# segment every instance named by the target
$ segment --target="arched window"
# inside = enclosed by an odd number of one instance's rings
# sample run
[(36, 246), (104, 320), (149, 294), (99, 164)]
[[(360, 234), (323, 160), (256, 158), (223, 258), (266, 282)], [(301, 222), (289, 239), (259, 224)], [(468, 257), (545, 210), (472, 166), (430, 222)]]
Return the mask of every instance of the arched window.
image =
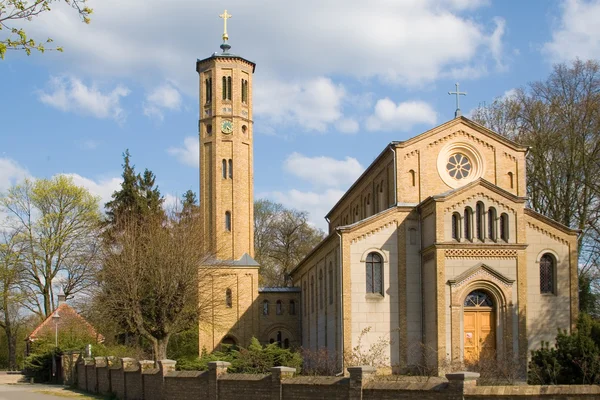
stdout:
[(553, 294), (555, 285), (554, 281), (555, 273), (555, 259), (551, 254), (547, 253), (541, 257), (540, 262), (540, 292), (542, 293)]
[(289, 314), (291, 315), (295, 315), (296, 313), (296, 307), (295, 302), (294, 300), (290, 300), (289, 303)]
[(283, 308), (281, 300), (277, 300), (276, 305), (276, 314), (278, 315), (282, 315), (283, 313)]
[(323, 273), (322, 268), (319, 272), (318, 282), (319, 296), (319, 308), (322, 309), (323, 309), (324, 297), (324, 292), (323, 277)]
[(495, 208), (491, 207), (490, 207), (487, 214), (488, 216), (488, 238), (494, 240), (498, 239), (497, 238), (496, 233), (496, 212)]
[(385, 205), (384, 186), (384, 181), (382, 180), (380, 184), (380, 187), (379, 192), (380, 190), (379, 196), (379, 200), (380, 204), (379, 205), (379, 209), (381, 210), (385, 209), (386, 205)]
[(415, 171), (411, 169), (409, 172), (410, 176), (411, 185), (414, 186), (416, 186), (416, 175)]
[(509, 182), (509, 184), (511, 189), (514, 188), (514, 176), (512, 172), (508, 172)]
[(484, 231), (483, 224), (484, 223), (483, 218), (484, 208), (483, 203), (479, 202), (478, 202), (476, 206), (476, 236), (478, 240), (483, 240), (483, 235)]
[(225, 214), (225, 230), (227, 231), (231, 231), (231, 213), (228, 211), (226, 211)]
[(282, 332), (280, 331), (277, 332), (276, 341), (280, 348), (282, 344)]
[(227, 288), (226, 291), (226, 307), (231, 308), (232, 306), (232, 292), (230, 288)]
[(466, 207), (464, 211), (464, 235), (465, 239), (471, 240), (473, 239), (472, 230), (472, 218), (473, 212), (471, 208), (470, 207)]
[(508, 242), (509, 236), (509, 221), (508, 216), (506, 213), (502, 213), (500, 217), (500, 230), (501, 240)]
[(210, 103), (212, 100), (212, 78), (207, 78), (205, 81), (205, 89), (206, 103)]
[(330, 262), (329, 265), (329, 304), (333, 304), (333, 300), (334, 294), (333, 296), (334, 288), (333, 269), (332, 262)]
[(233, 177), (233, 168), (232, 159), (230, 159), (228, 160), (229, 174), (229, 178), (232, 179)]
[(452, 216), (451, 226), (452, 232), (452, 239), (456, 240), (460, 240), (460, 217), (458, 213), (453, 213)]
[(224, 75), (222, 78), (222, 99), (225, 100), (227, 99), (227, 79)]
[(225, 179), (227, 178), (227, 163), (226, 159), (223, 159), (222, 162), (222, 178)]
[(310, 286), (311, 308), (311, 313), (314, 313), (315, 309), (315, 295), (314, 280), (314, 276), (311, 276)]
[(383, 295), (383, 268), (382, 257), (377, 253), (373, 252), (368, 254), (366, 260), (366, 293), (372, 293), (379, 294)]
[(227, 100), (231, 100), (232, 98), (232, 79), (231, 77), (227, 77)]
[(269, 304), (268, 300), (264, 300), (263, 303), (263, 315), (265, 315), (265, 316), (269, 314)]
[(307, 292), (307, 286), (306, 282), (307, 281), (303, 282), (303, 312), (304, 316), (306, 316), (308, 307), (307, 306), (307, 297), (308, 299)]
[(289, 340), (287, 337), (285, 340), (284, 338), (284, 342), (283, 345), (284, 349), (288, 349), (289, 347)]

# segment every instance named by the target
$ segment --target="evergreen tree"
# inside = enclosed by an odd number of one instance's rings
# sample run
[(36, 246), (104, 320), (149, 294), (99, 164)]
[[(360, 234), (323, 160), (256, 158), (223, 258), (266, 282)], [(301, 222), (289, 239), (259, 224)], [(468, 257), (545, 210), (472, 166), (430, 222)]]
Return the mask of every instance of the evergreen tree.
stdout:
[(115, 226), (121, 218), (129, 217), (141, 218), (148, 215), (159, 215), (164, 213), (162, 206), (164, 199), (161, 195), (158, 187), (155, 187), (155, 176), (150, 170), (146, 169), (142, 175), (136, 174), (135, 168), (130, 162), (131, 155), (127, 149), (123, 155), (124, 162), (122, 163), (123, 168), (121, 189), (114, 192), (112, 196), (112, 200), (105, 205), (107, 211), (108, 223)]

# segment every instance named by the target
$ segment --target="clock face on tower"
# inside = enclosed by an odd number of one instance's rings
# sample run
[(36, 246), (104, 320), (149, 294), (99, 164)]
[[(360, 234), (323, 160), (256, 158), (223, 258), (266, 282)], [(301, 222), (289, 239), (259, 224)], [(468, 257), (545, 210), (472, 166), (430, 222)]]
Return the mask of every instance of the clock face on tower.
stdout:
[(223, 120), (221, 124), (221, 131), (226, 134), (231, 134), (233, 131), (233, 121), (229, 120)]

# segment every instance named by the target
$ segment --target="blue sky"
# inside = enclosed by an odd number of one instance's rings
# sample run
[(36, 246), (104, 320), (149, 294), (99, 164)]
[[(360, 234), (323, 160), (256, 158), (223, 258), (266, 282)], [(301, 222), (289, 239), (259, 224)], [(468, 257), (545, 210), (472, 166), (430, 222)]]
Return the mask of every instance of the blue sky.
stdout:
[(257, 63), (254, 79), (254, 157), (255, 197), (265, 197), (308, 212), (314, 225), (325, 228), (324, 214), (391, 140), (405, 140), (454, 117), (455, 99), (447, 94), (457, 80), (469, 95), (460, 98), (463, 113), (529, 82), (547, 78), (553, 63), (600, 57), (600, 1), (572, 0), (487, 1), (483, 0), (328, 0), (279, 1), (89, 0), (94, 11), (90, 25), (82, 24), (73, 10), (59, 3), (50, 12), (22, 25), (33, 38), (51, 37), (66, 51), (32, 55), (11, 51), (0, 64), (0, 111), (0, 191), (27, 177), (49, 177), (63, 172), (107, 201), (119, 186), (123, 151), (128, 148), (138, 171), (148, 168), (156, 174), (158, 185), (170, 204), (189, 188), (198, 192), (198, 86), (195, 61), (219, 50), (222, 22), (218, 15), (226, 8), (233, 16), (228, 22), (231, 51)]

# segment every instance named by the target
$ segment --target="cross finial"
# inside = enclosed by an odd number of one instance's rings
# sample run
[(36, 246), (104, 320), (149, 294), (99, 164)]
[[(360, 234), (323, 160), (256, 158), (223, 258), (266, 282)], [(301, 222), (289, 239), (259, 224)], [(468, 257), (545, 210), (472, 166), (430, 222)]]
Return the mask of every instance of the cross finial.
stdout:
[(227, 27), (227, 19), (231, 18), (233, 16), (229, 14), (228, 13), (226, 9), (225, 9), (223, 14), (218, 15), (224, 20), (224, 32), (222, 37), (224, 41), (227, 41), (228, 40)]
[(448, 94), (451, 95), (456, 95), (456, 105), (455, 118), (459, 116), (461, 116), (461, 112), (459, 102), (459, 96), (462, 95), (466, 96), (468, 94), (465, 92), (460, 92), (459, 87), (459, 82), (455, 83), (456, 89), (456, 91), (452, 92), (449, 91)]

